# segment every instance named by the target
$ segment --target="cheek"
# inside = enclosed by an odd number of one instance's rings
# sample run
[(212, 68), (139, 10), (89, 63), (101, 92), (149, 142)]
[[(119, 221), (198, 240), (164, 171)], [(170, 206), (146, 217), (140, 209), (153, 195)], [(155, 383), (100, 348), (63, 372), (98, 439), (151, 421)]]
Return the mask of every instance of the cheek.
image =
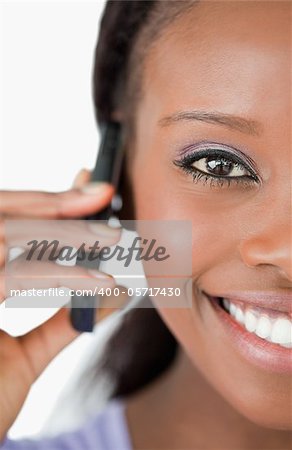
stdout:
[(180, 181), (178, 176), (174, 176), (173, 171), (169, 169), (169, 160), (163, 164), (154, 161), (152, 165), (143, 164), (143, 170), (134, 170), (134, 197), (136, 212), (136, 220), (184, 220), (191, 221), (192, 231), (192, 267), (193, 279), (197, 279), (202, 274), (225, 261), (234, 260), (244, 230), (243, 219), (247, 215), (244, 207), (240, 212), (238, 206), (228, 200), (223, 202), (224, 195), (217, 192), (212, 196), (206, 187), (195, 187), (191, 180)]
[[(157, 308), (162, 318), (194, 365), (204, 377), (227, 402), (249, 420), (262, 427), (278, 429), (291, 429), (291, 406), (288, 400), (291, 389), (291, 378), (285, 374), (282, 379), (261, 372), (256, 369), (252, 370), (241, 360), (225, 339), (216, 326), (216, 322), (211, 321), (207, 306), (202, 316), (194, 310), (180, 309), (176, 310)], [(212, 331), (212, 337), (210, 340), (205, 327), (206, 322)]]
[[(219, 210), (211, 204), (206, 195), (198, 196), (194, 194), (192, 182), (188, 182), (188, 188), (181, 188), (175, 180), (170, 181), (171, 177), (163, 167), (156, 169), (158, 165), (153, 164), (151, 171), (146, 163), (141, 171), (136, 171), (134, 183), (135, 191), (136, 219), (141, 220), (175, 220), (179, 219), (191, 221), (192, 225), (192, 279), (195, 292), (202, 278), (219, 265), (224, 254), (223, 260), (230, 259), (228, 255), (234, 248), (230, 231), (226, 233), (226, 220), (219, 219)], [(158, 302), (156, 306), (164, 320), (183, 347), (191, 354), (192, 360), (202, 367), (208, 359), (206, 348), (210, 343), (206, 339), (205, 321), (208, 317), (208, 307), (202, 299), (194, 297), (194, 308), (166, 309), (160, 308)]]
[[(248, 283), (246, 269), (239, 255), (238, 247), (241, 240), (249, 233), (256, 215), (251, 208), (248, 196), (242, 197), (240, 193), (225, 194), (217, 192), (212, 196), (208, 188), (196, 187), (191, 182), (181, 181), (175, 178), (169, 169), (165, 169), (166, 164), (151, 164), (145, 163), (142, 170), (134, 171), (134, 197), (136, 208), (136, 219), (141, 220), (190, 220), (192, 224), (192, 276), (194, 287), (206, 287), (206, 292), (215, 283), (217, 287), (232, 285), (237, 286), (239, 282)], [(286, 422), (289, 415), (287, 403), (284, 399), (288, 392), (289, 380), (279, 384), (277, 377), (263, 375), (260, 371), (249, 366), (235, 351), (220, 328), (208, 301), (196, 295), (195, 289), (193, 308), (161, 308), (157, 303), (156, 307), (163, 319), (193, 363), (226, 400), (247, 417), (256, 423), (260, 417), (264, 426)], [(266, 396), (267, 391), (274, 395)], [(244, 392), (238, 386), (244, 387)]]

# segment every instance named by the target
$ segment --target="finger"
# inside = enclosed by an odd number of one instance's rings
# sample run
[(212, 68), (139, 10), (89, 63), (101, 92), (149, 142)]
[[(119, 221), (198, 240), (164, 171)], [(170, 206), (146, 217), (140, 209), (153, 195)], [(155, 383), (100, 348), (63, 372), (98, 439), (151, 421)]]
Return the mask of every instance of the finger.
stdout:
[[(40, 300), (40, 306), (53, 307), (54, 297), (49, 297), (42, 291), (47, 289), (64, 287), (72, 289), (73, 291), (82, 290), (92, 292), (93, 295), (97, 294), (100, 288), (112, 288), (116, 285), (115, 280), (111, 275), (97, 270), (86, 270), (85, 268), (77, 266), (71, 267), (58, 266), (57, 264), (35, 261), (30, 266), (24, 267), (18, 270), (14, 268), (14, 272), (10, 273), (5, 277), (2, 270), (0, 280), (0, 303), (9, 297), (15, 297), (20, 296), (23, 301), (23, 308), (28, 304), (28, 299), (32, 299), (34, 303), (36, 298)], [(47, 304), (41, 303), (43, 298)], [(28, 296), (27, 291), (30, 291)]]
[(41, 325), (27, 334), (18, 338), (22, 346), (29, 361), (31, 370), (31, 382), (35, 381), (54, 357), (65, 347), (76, 338), (79, 334), (71, 325), (67, 308), (62, 308), (51, 318), (45, 323)]
[[(72, 327), (70, 319), (68, 308), (62, 308), (51, 318), (48, 321), (26, 335), (19, 338), (29, 359), (33, 372), (33, 379), (35, 380), (43, 371), (50, 362), (59, 352), (81, 334)], [(99, 322), (113, 313), (119, 310), (128, 303), (128, 297), (122, 293), (118, 300), (116, 296), (114, 300), (116, 306), (112, 307), (107, 307), (113, 299), (110, 297), (102, 299), (103, 304), (96, 312), (96, 322)]]
[(81, 188), (90, 181), (91, 173), (89, 170), (85, 169), (81, 169), (76, 176), (73, 182), (73, 187), (76, 188)]
[(114, 192), (113, 186), (107, 183), (102, 182), (100, 183), (90, 183), (81, 189), (73, 189), (59, 193), (54, 193), (27, 191), (15, 192), (17, 191), (1, 191), (0, 202), (0, 213), (5, 216), (14, 217), (29, 217), (33, 218), (38, 217), (46, 218), (50, 219), (55, 218), (70, 218), (84, 216), (94, 212), (99, 211), (109, 204)]
[(67, 246), (71, 249), (70, 254), (76, 254), (77, 249), (91, 250), (93, 257), (103, 247), (110, 247), (119, 241), (122, 232), (122, 228), (113, 228), (106, 224), (99, 221), (75, 220), (13, 220), (9, 221), (5, 221), (5, 226), (3, 229), (3, 240), (8, 248), (19, 247), (29, 252), (24, 258), (32, 258), (32, 255), (47, 255), (58, 256), (61, 249)]

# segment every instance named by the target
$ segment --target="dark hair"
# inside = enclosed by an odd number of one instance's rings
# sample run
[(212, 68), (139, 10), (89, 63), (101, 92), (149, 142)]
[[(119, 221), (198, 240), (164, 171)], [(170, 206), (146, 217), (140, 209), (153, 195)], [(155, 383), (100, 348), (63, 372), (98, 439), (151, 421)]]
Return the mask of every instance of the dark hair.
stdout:
[[(146, 30), (142, 44), (145, 52), (147, 28), (151, 27), (148, 41), (152, 41), (162, 31), (162, 26), (174, 18), (192, 2), (182, 0), (167, 2), (158, 0), (136, 1), (124, 1), (107, 1), (101, 22), (100, 31), (95, 54), (93, 78), (93, 91), (96, 116), (98, 123), (112, 119), (113, 112), (128, 97), (126, 101), (129, 107), (129, 99), (137, 98), (138, 84), (133, 85), (133, 77), (129, 72), (138, 74), (138, 67), (133, 68), (132, 59), (134, 51), (137, 51), (137, 43), (142, 31)], [(120, 325), (108, 341), (100, 366), (115, 379), (115, 388), (112, 396), (125, 396), (131, 394), (151, 381), (167, 369), (173, 362), (178, 349), (177, 342), (153, 306), (146, 308), (137, 308), (127, 313)], [(135, 63), (141, 65), (141, 57)]]
[(95, 52), (93, 78), (93, 94), (96, 116), (98, 122), (106, 121), (111, 119), (112, 114), (120, 100), (120, 93), (124, 91), (129, 58), (134, 41), (141, 27), (146, 20), (155, 3), (155, 0), (139, 1), (115, 1), (109, 0), (106, 4), (100, 24), (100, 30), (97, 44)]

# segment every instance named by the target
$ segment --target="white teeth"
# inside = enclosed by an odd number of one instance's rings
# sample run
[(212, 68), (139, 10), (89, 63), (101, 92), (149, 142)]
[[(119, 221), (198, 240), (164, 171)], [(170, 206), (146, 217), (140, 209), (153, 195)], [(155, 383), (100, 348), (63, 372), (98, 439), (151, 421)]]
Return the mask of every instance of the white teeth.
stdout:
[(272, 324), (268, 317), (264, 316), (260, 316), (259, 320), (258, 321), (257, 326), (255, 331), (256, 335), (262, 338), (267, 338), (270, 336), (272, 328)]
[(236, 321), (245, 327), (248, 332), (254, 333), (259, 337), (265, 340), (286, 348), (292, 348), (292, 323), (289, 318), (281, 317), (275, 318), (274, 316), (270, 317), (267, 313), (259, 315), (259, 309), (254, 310), (250, 309), (245, 311), (240, 307), (225, 299), (223, 299), (223, 304), (225, 308)]
[(238, 306), (236, 309), (235, 318), (239, 323), (244, 324), (244, 315), (242, 311)]
[(281, 346), (288, 348), (292, 348), (292, 342), (291, 342), (287, 344), (281, 344)]
[(234, 318), (235, 316), (237, 307), (236, 309), (236, 306), (234, 304), (230, 303), (230, 313)]
[(223, 299), (223, 304), (226, 310), (229, 311), (230, 309), (230, 303), (227, 299)]
[(286, 319), (281, 318), (277, 319), (273, 326), (273, 327), (271, 335), (271, 339), (273, 343), (283, 344), (287, 344), (291, 343), (292, 339), (292, 329), (290, 321), (287, 319)]
[(256, 330), (257, 324), (257, 319), (255, 315), (250, 311), (247, 311), (245, 314), (245, 327), (249, 332), (253, 332)]

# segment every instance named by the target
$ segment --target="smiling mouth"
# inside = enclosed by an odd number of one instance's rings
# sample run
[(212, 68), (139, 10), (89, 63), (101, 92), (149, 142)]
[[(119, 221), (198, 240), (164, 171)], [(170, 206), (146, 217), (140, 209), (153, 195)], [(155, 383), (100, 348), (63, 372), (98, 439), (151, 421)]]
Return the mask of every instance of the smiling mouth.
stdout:
[(276, 345), (277, 346), (287, 348), (287, 349), (292, 348), (292, 328), (291, 313), (287, 312), (278, 311), (271, 309), (260, 307), (244, 302), (234, 301), (227, 298), (219, 297), (212, 297), (208, 295), (207, 296), (211, 301), (216, 303), (223, 311), (229, 315), (231, 319), (241, 326), (244, 330), (251, 334), (256, 336), (262, 340)]

